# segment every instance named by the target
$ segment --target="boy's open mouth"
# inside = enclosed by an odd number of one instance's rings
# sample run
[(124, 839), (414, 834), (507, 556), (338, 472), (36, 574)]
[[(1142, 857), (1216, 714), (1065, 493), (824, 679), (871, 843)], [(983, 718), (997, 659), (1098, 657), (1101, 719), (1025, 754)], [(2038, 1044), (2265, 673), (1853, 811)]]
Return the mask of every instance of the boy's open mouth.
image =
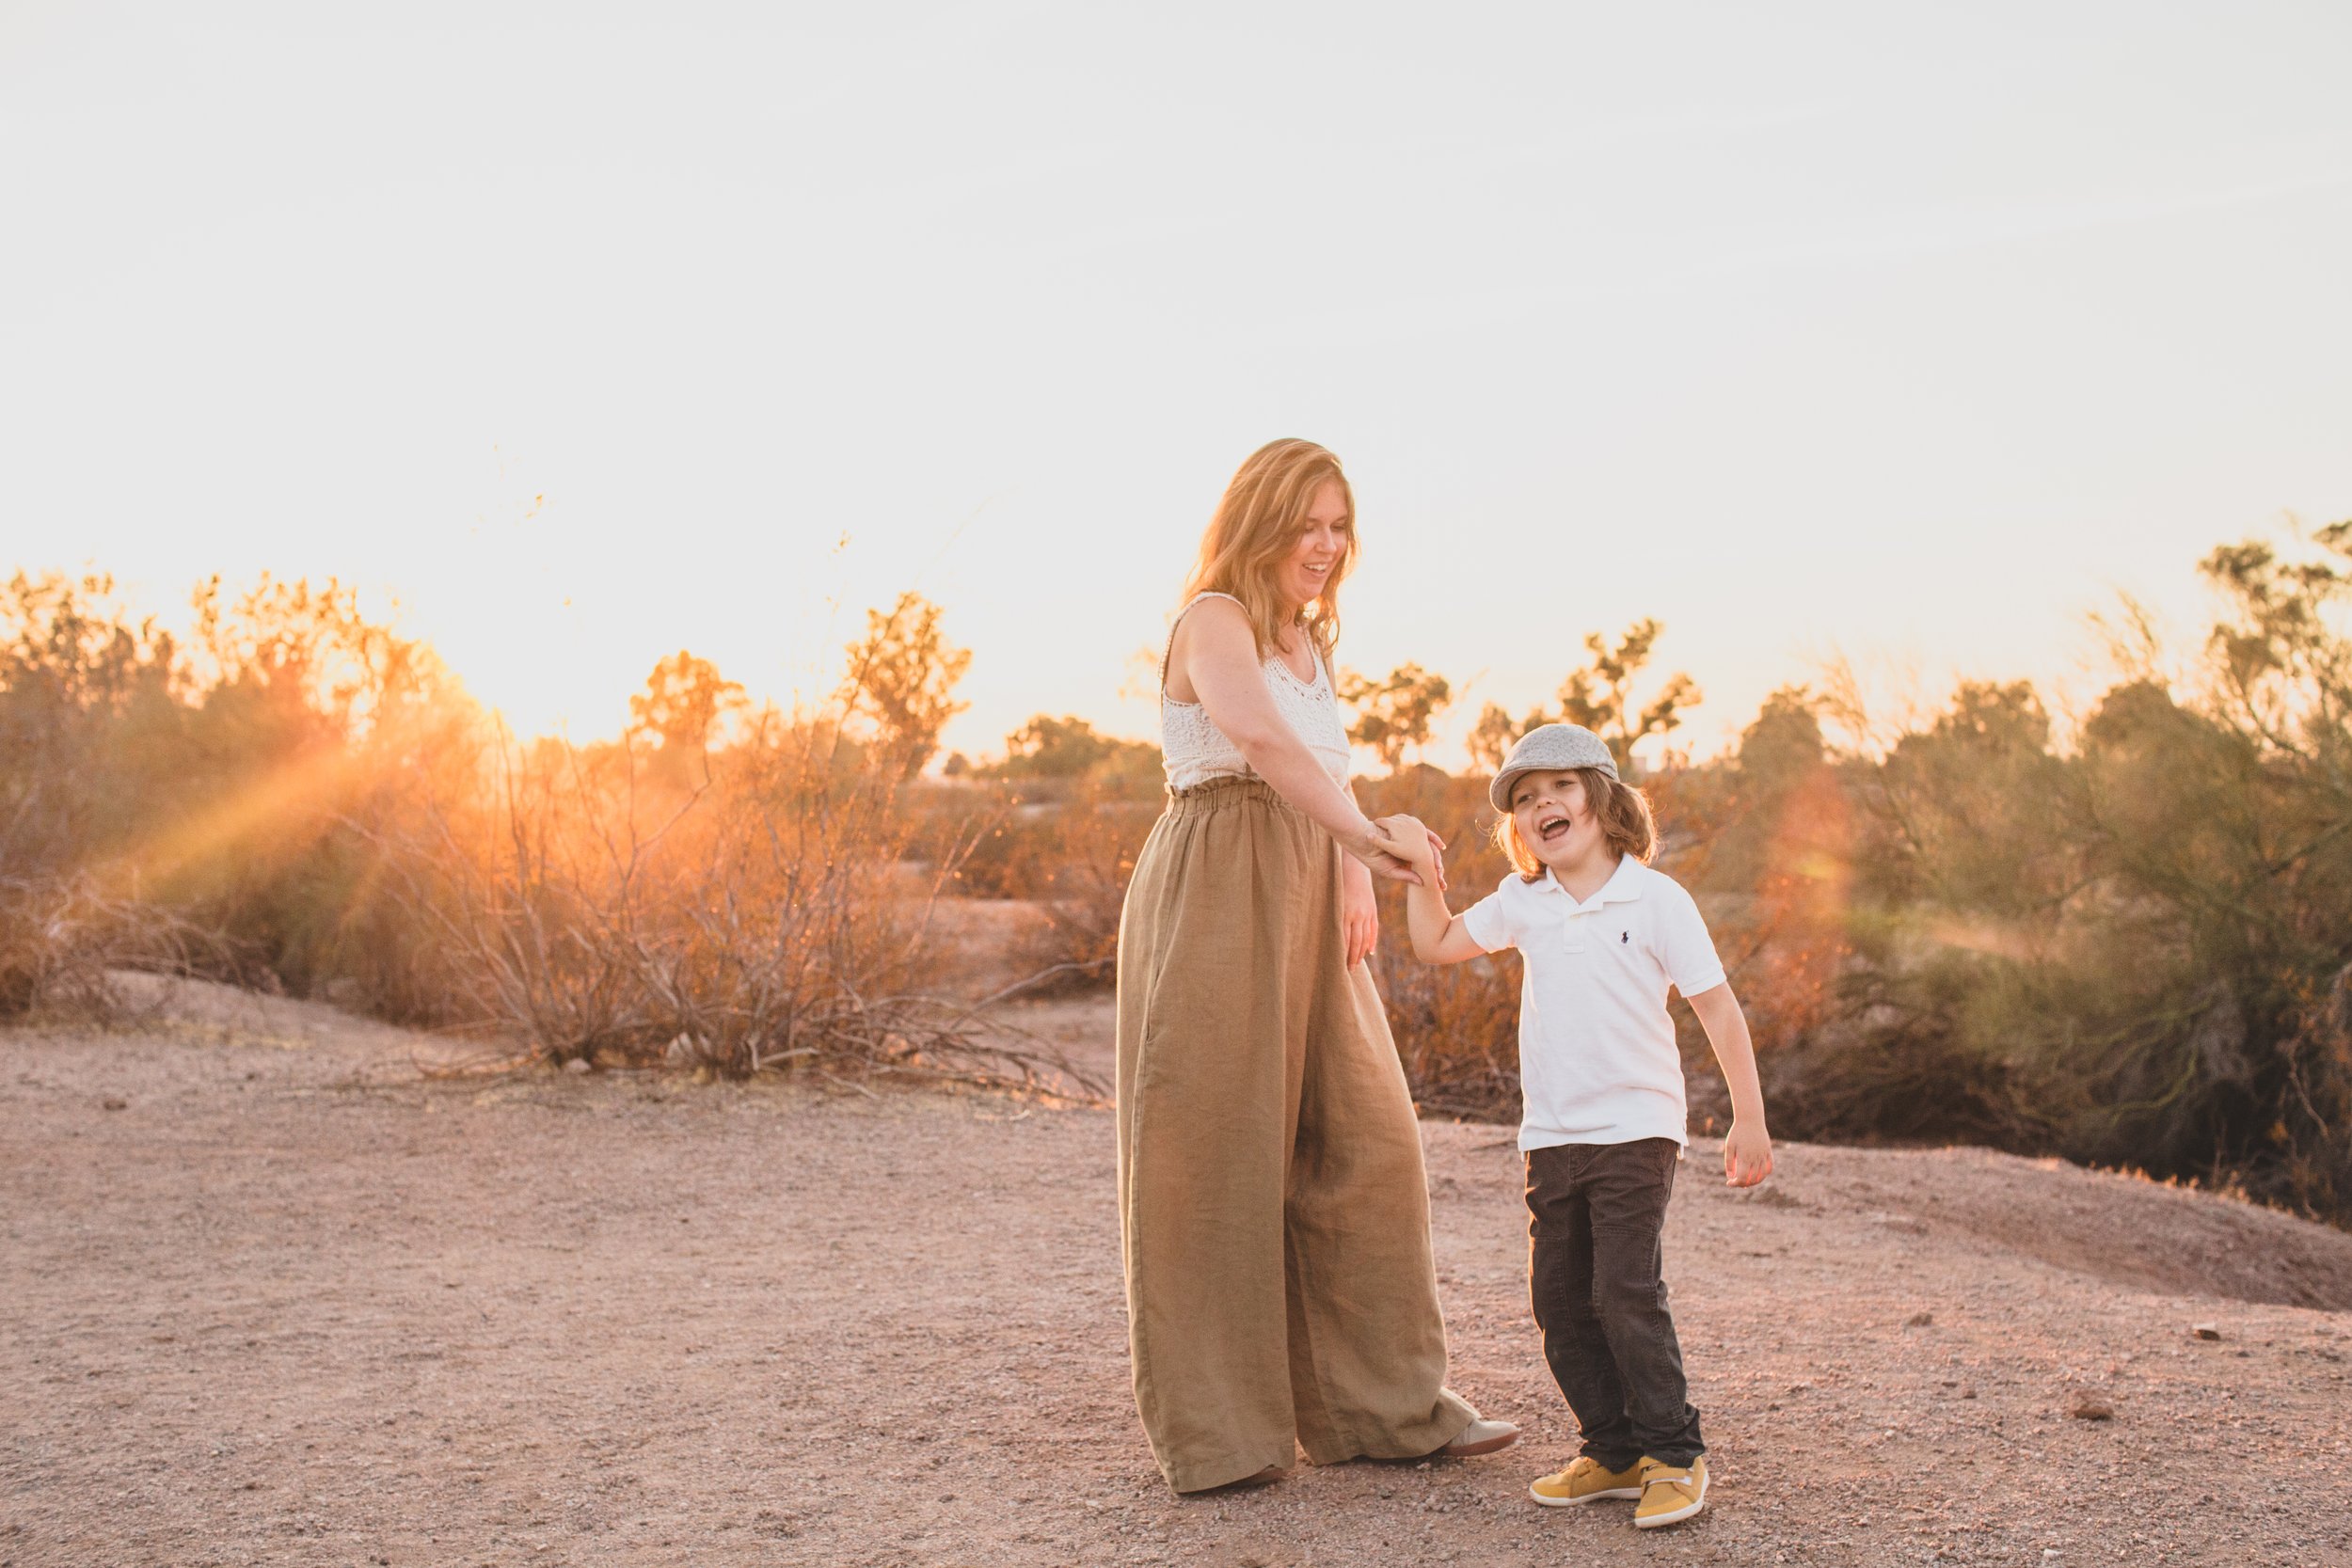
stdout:
[(1550, 815), (1539, 818), (1537, 824), (1538, 838), (1542, 842), (1549, 843), (1565, 834), (1571, 825), (1570, 820), (1565, 815)]

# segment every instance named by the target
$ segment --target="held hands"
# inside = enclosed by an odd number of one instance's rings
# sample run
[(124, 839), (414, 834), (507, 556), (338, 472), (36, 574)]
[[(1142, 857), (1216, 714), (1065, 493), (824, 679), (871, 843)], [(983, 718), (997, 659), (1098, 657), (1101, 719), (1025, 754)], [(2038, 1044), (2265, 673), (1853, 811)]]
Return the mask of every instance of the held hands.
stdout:
[(1446, 883), (1442, 862), (1443, 840), (1410, 816), (1396, 816), (1372, 823), (1361, 844), (1347, 847), (1354, 862), (1345, 865), (1342, 904), (1344, 948), (1348, 967), (1353, 968), (1368, 957), (1377, 942), (1377, 911), (1372, 880), (1374, 875), (1444, 891)]
[(1444, 840), (1415, 817), (1406, 813), (1378, 819), (1374, 827), (1395, 856), (1415, 870), (1417, 881), (1429, 883), (1442, 892), (1448, 887), (1442, 858)]
[(1736, 1188), (1752, 1187), (1761, 1182), (1771, 1174), (1773, 1165), (1770, 1134), (1760, 1126), (1744, 1122), (1735, 1117), (1723, 1148), (1727, 1185)]
[(1342, 848), (1374, 876), (1419, 886), (1424, 879), (1412, 861), (1399, 851), (1403, 847), (1383, 833), (1382, 825), (1375, 823), (1359, 839), (1340, 839)]

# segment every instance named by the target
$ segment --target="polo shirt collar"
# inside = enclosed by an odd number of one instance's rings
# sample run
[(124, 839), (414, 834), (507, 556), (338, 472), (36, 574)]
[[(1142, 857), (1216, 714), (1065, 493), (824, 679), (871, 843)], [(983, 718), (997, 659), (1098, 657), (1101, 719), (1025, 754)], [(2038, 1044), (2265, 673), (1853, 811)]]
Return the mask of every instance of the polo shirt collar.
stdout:
[(1534, 892), (1559, 895), (1580, 909), (1597, 908), (1608, 903), (1638, 900), (1641, 895), (1640, 880), (1646, 868), (1630, 855), (1622, 857), (1616, 870), (1589, 901), (1579, 904), (1559, 881), (1550, 868), (1546, 867), (1543, 877), (1534, 887)]

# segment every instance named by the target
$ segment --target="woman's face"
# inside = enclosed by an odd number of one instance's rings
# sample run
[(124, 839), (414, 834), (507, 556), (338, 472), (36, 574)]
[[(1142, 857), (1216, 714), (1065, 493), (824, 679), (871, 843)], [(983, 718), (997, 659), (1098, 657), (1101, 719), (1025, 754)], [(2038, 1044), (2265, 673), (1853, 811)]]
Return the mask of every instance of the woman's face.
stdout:
[(1352, 542), (1353, 522), (1343, 492), (1338, 483), (1327, 481), (1316, 492), (1309, 509), (1306, 526), (1279, 567), (1278, 585), (1285, 606), (1292, 614), (1321, 595), (1331, 575), (1345, 557)]

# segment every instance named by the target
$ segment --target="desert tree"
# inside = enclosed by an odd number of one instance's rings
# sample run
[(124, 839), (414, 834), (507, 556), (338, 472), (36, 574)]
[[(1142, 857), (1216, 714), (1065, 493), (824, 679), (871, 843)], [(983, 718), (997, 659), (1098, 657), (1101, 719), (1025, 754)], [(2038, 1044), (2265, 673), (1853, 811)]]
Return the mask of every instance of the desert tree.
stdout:
[(2201, 573), (2229, 599), (2235, 617), (2216, 626), (2208, 641), (2218, 706), (2231, 726), (2267, 748), (2317, 767), (2340, 792), (2352, 784), (2352, 639), (2335, 624), (2343, 606), (2352, 602), (2352, 518), (2318, 530), (2314, 540), (2331, 560), (2283, 562), (2270, 544), (2253, 540), (2215, 549), (2201, 564)]
[(1067, 716), (1058, 718), (1040, 713), (1007, 736), (1004, 760), (981, 770), (988, 775), (1011, 781), (1042, 780), (1074, 780), (1097, 773), (1127, 771), (1145, 764), (1157, 767), (1156, 747), (1101, 734), (1087, 720)]
[(1587, 635), (1584, 643), (1590, 661), (1568, 674), (1556, 695), (1556, 711), (1538, 707), (1516, 720), (1500, 705), (1486, 704), (1467, 741), (1473, 762), (1488, 772), (1498, 769), (1512, 745), (1530, 731), (1547, 722), (1565, 721), (1591, 729), (1607, 743), (1622, 773), (1633, 775), (1632, 748), (1652, 735), (1663, 736), (1680, 725), (1682, 713), (1703, 701), (1699, 688), (1686, 673), (1671, 674), (1646, 704), (1636, 708), (1633, 694), (1637, 677), (1648, 664), (1663, 626), (1648, 617), (1629, 627), (1613, 647), (1600, 632)]
[(1453, 701), (1451, 685), (1442, 675), (1423, 671), (1418, 664), (1407, 662), (1378, 681), (1353, 672), (1343, 672), (1337, 694), (1356, 710), (1356, 720), (1347, 732), (1350, 739), (1374, 751), (1388, 772), (1395, 773), (1408, 752), (1418, 752), (1429, 741), (1435, 720)]
[(889, 612), (868, 610), (866, 636), (848, 646), (847, 705), (870, 717), (878, 727), (874, 746), (904, 780), (914, 777), (936, 751), (940, 733), (949, 719), (968, 705), (952, 698), (953, 689), (970, 665), (971, 652), (947, 642), (940, 628), (941, 608), (912, 591), (901, 594)]
[(1539, 707), (1516, 720), (1506, 708), (1490, 701), (1484, 705), (1465, 742), (1474, 768), (1488, 774), (1499, 770), (1512, 745), (1525, 734), (1549, 721), (1551, 716)]
[(748, 705), (741, 685), (723, 677), (715, 664), (683, 650), (656, 663), (644, 690), (629, 697), (630, 737), (651, 736), (658, 746), (656, 768), (675, 782), (687, 782), (691, 767), (699, 763), (702, 777), (708, 778), (707, 751), (723, 721)]
[(1592, 662), (1569, 674), (1557, 694), (1563, 719), (1595, 731), (1609, 746), (1622, 771), (1632, 772), (1631, 749), (1652, 735), (1663, 735), (1679, 726), (1682, 712), (1702, 701), (1699, 689), (1687, 673), (1672, 674), (1646, 705), (1635, 710), (1632, 694), (1634, 679), (1648, 663), (1662, 626), (1647, 617), (1629, 627), (1613, 649), (1601, 633), (1589, 634), (1584, 641)]

